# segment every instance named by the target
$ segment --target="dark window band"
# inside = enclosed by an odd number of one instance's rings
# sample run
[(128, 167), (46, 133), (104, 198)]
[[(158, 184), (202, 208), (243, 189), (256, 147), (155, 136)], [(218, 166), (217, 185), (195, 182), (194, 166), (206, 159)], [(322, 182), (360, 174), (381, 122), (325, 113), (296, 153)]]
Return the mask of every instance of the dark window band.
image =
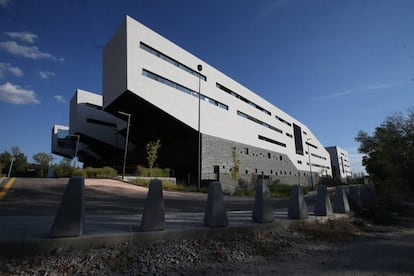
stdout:
[(261, 135), (258, 135), (258, 139), (268, 142), (284, 147), (286, 147), (286, 144), (272, 139), (265, 137)]
[(157, 50), (146, 44), (142, 42), (140, 42), (140, 48), (141, 48), (150, 53), (156, 56), (185, 71), (195, 76), (200, 78), (205, 81), (207, 80), (206, 76), (194, 70), (187, 66), (168, 56)]
[[(192, 90), (182, 85), (165, 78), (159, 75), (149, 71), (143, 68), (142, 73), (143, 75), (158, 82), (159, 82), (174, 88), (182, 92), (193, 96), (198, 97), (198, 92)], [(201, 94), (200, 95), (201, 100), (207, 101), (207, 102), (225, 110), (228, 110), (228, 106), (216, 100)]]

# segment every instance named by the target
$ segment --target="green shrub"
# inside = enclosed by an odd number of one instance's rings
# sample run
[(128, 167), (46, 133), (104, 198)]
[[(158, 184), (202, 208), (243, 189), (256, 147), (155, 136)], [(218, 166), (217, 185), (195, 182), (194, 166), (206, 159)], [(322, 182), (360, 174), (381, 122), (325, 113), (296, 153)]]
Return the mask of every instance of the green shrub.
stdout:
[(96, 168), (88, 167), (83, 169), (77, 168), (74, 170), (73, 175), (77, 176), (81, 176), (87, 178), (109, 178), (113, 177), (117, 175), (117, 171), (114, 169), (110, 167)]
[(168, 168), (163, 168), (165, 169), (159, 168), (152, 168), (152, 169), (141, 166), (138, 166), (136, 175), (138, 176), (145, 177), (169, 177), (170, 175), (170, 169)]
[(271, 184), (270, 186), (269, 184), (269, 189), (272, 196), (273, 197), (289, 197), (290, 195), (291, 187), (293, 186), (286, 184)]

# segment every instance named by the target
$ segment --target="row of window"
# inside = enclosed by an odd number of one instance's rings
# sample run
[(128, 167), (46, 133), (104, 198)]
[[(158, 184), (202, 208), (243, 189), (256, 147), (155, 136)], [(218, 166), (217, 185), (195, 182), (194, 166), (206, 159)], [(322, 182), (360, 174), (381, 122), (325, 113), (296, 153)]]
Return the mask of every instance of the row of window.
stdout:
[(205, 81), (207, 80), (206, 76), (194, 70), (187, 66), (168, 56), (157, 50), (146, 44), (142, 42), (140, 42), (140, 48), (141, 48), (150, 53), (164, 60), (193, 75)]
[[(164, 84), (174, 88), (182, 92), (193, 96), (198, 97), (198, 93), (188, 88), (177, 83), (167, 79), (159, 75), (149, 71), (143, 68), (142, 73), (143, 75), (149, 78)], [(228, 106), (216, 100), (201, 94), (200, 95), (201, 100), (204, 100), (212, 104), (225, 110), (228, 110)]]
[(258, 139), (261, 140), (268, 142), (284, 147), (286, 147), (286, 144), (272, 139), (267, 137), (261, 136), (263, 135), (258, 135)]
[(271, 112), (258, 105), (254, 103), (242, 96), (233, 91), (218, 83), (216, 83), (216, 87), (217, 87), (225, 92), (226, 92), (231, 95), (254, 107), (265, 113), (269, 115), (271, 115)]
[(282, 118), (276, 115), (275, 114), (275, 118), (282, 122), (283, 123), (289, 126), (290, 127), (293, 125)]
[[(276, 171), (274, 172), (271, 168), (270, 173), (270, 175), (274, 175), (273, 174), (277, 176), (279, 175), (281, 176), (290, 174), (288, 175), (290, 176), (300, 176), (300, 172), (292, 173), (292, 171), (286, 172), (288, 171), (279, 171), (281, 172)], [(252, 173), (257, 174), (259, 173), (258, 169), (256, 167)], [(303, 176), (306, 176), (310, 174), (307, 172), (303, 172)], [(245, 174), (249, 174), (249, 170), (246, 169), (245, 172)], [(264, 175), (264, 171), (261, 171), (261, 174)]]
[(306, 142), (306, 144), (313, 148), (318, 149), (318, 147), (317, 146), (312, 144), (308, 142)]
[(242, 117), (252, 121), (263, 126), (280, 133), (283, 133), (282, 130), (279, 129), (264, 122), (247, 114), (242, 112), (238, 110), (236, 114)]
[(94, 124), (99, 125), (115, 128), (117, 127), (117, 124), (105, 121), (89, 118), (87, 118), (87, 122), (90, 123)]
[(327, 158), (313, 153), (311, 153), (311, 156), (315, 157), (320, 159), (327, 160)]

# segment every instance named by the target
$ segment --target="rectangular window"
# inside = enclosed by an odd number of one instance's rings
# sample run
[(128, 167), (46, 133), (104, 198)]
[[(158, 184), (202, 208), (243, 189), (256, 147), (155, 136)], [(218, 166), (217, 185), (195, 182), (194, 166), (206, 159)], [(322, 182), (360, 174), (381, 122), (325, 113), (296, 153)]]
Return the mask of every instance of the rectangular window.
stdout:
[(205, 81), (207, 80), (206, 76), (194, 70), (187, 66), (168, 56), (157, 50), (146, 44), (142, 42), (140, 42), (140, 48), (141, 48), (159, 58), (166, 61), (175, 66), (195, 76), (200, 78)]
[(229, 94), (250, 105), (256, 108), (270, 116), (271, 114), (271, 112), (245, 98), (244, 97), (229, 89), (218, 83), (216, 83), (216, 87)]
[(87, 118), (87, 122), (90, 123), (94, 124), (99, 125), (115, 128), (117, 127), (117, 124), (113, 123), (100, 120), (89, 118)]
[(240, 111), (237, 111), (237, 114), (242, 117), (250, 120), (256, 123), (273, 130), (280, 133), (283, 133), (282, 130), (279, 129), (264, 122), (251, 116), (244, 113)]
[(286, 137), (287, 136), (291, 138), (293, 138), (293, 135), (289, 133), (286, 133)]
[(248, 148), (244, 148), (244, 152), (247, 156), (249, 153), (249, 149)]
[(275, 114), (275, 118), (282, 122), (283, 123), (289, 126), (291, 126), (291, 123), (288, 122), (282, 118), (276, 115)]
[[(142, 75), (159, 82), (174, 88), (180, 91), (193, 96), (198, 97), (198, 92), (192, 90), (182, 85), (167, 79), (161, 76), (151, 72), (145, 69), (142, 70)], [(200, 95), (200, 99), (216, 106), (225, 110), (228, 110), (228, 106), (222, 103), (204, 95)]]
[(283, 143), (269, 138), (259, 135), (258, 134), (258, 139), (271, 143), (284, 147), (286, 147), (286, 144)]
[(294, 135), (295, 145), (296, 153), (302, 155), (303, 155), (304, 151), (303, 150), (303, 146), (302, 133), (301, 129), (298, 125), (294, 124), (293, 125)]

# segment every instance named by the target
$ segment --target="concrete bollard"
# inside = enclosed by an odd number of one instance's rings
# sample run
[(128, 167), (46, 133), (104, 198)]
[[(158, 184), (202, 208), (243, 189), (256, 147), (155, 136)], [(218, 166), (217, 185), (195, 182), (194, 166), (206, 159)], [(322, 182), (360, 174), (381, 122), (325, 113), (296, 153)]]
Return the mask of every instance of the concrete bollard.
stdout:
[(207, 204), (204, 217), (204, 225), (210, 227), (224, 227), (228, 225), (228, 219), (224, 201), (223, 194), (220, 182), (212, 182), (209, 186), (208, 197)]
[(330, 199), (329, 194), (325, 185), (319, 185), (317, 190), (317, 194), (316, 201), (314, 209), (314, 215), (317, 216), (327, 216), (332, 214), (332, 207)]
[(150, 183), (148, 192), (147, 197), (144, 204), (144, 210), (141, 222), (141, 231), (145, 232), (148, 231), (159, 231), (165, 229), (165, 209), (164, 205), (163, 196), (162, 182), (158, 179), (153, 179)]
[(293, 185), (291, 191), (289, 205), (288, 213), (288, 217), (294, 219), (303, 219), (308, 218), (308, 214), (306, 202), (305, 203), (302, 187), (299, 185)]
[(351, 210), (354, 211), (359, 211), (362, 207), (361, 202), (360, 191), (360, 187), (358, 186), (350, 186), (349, 189), (349, 205)]
[(374, 208), (377, 204), (377, 197), (376, 192), (374, 188), (368, 185), (362, 185), (360, 188), (360, 193), (361, 207), (364, 208)]
[(84, 177), (75, 176), (71, 177), (67, 185), (60, 204), (53, 223), (50, 234), (50, 238), (70, 237), (74, 237), (83, 235), (83, 233), (85, 222), (84, 188)]
[(333, 209), (334, 213), (348, 213), (350, 210), (348, 199), (344, 186), (336, 186), (335, 194), (334, 199)]
[(269, 223), (273, 222), (273, 211), (271, 199), (271, 196), (268, 185), (262, 180), (259, 180), (257, 184), (256, 189), (255, 202), (253, 211), (252, 216), (253, 221), (257, 223)]

